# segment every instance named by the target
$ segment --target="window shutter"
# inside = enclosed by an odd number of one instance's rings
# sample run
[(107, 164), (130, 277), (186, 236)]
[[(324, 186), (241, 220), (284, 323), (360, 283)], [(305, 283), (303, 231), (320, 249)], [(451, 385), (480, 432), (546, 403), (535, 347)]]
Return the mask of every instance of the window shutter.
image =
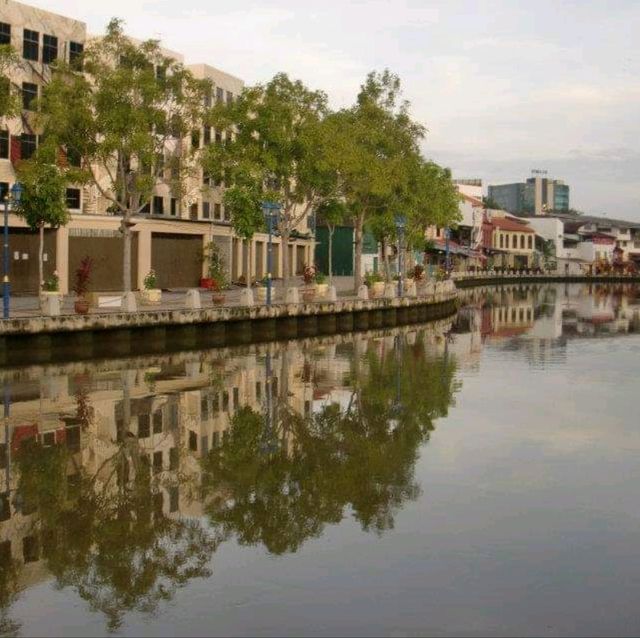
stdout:
[(15, 136), (11, 136), (10, 145), (10, 159), (13, 164), (18, 163), (21, 159), (21, 141), (19, 137)]

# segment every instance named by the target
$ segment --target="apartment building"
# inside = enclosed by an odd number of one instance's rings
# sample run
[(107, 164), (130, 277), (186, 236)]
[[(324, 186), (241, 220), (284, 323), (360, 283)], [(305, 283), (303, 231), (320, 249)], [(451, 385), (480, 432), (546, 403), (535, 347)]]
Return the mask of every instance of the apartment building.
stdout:
[[(206, 244), (213, 242), (219, 247), (231, 279), (235, 281), (245, 277), (246, 255), (251, 250), (253, 268), (252, 277), (261, 278), (267, 273), (267, 235), (259, 234), (250, 242), (241, 240), (234, 235), (222, 198), (224, 185), (215, 183), (200, 171), (196, 177), (188, 177), (181, 198), (173, 197), (168, 183), (158, 182), (149, 204), (134, 218), (132, 250), (132, 287), (142, 289), (145, 276), (153, 268), (156, 272), (159, 287), (166, 288), (195, 288), (207, 270), (203, 255)], [(32, 104), (51, 77), (51, 63), (59, 59), (78, 64), (90, 37), (85, 23), (10, 0), (0, 0), (0, 44), (10, 44), (20, 56), (18, 68), (11, 70), (9, 78), (14, 90), (21, 93), (23, 109), (20, 117), (0, 122), (0, 197), (4, 197), (16, 179), (15, 169), (18, 162), (31, 156), (37, 147), (39, 132), (33, 126)], [(68, 188), (67, 201), (72, 219), (65, 228), (45, 230), (45, 277), (58, 271), (61, 292), (68, 293), (75, 268), (86, 254), (94, 259), (92, 286), (94, 291), (116, 291), (121, 289), (123, 273), (123, 242), (120, 216), (112, 213), (108, 203), (95, 186)], [(10, 277), (13, 293), (33, 293), (38, 287), (38, 238), (19, 218), (10, 215)], [(245, 87), (241, 79), (206, 64), (187, 65), (196, 77), (212, 79), (213, 89), (209, 102), (233, 100)], [(288, 245), (290, 274), (296, 274), (313, 259), (313, 242), (309, 226), (305, 221)], [(208, 144), (223, 143), (231, 131), (218, 131), (204, 126), (183, 142), (202, 148)], [(283, 276), (281, 239), (277, 236), (274, 240), (274, 277)], [(178, 52), (163, 50), (163, 54), (184, 64), (184, 57)]]
[(570, 187), (561, 180), (547, 178), (536, 174), (523, 182), (488, 186), (488, 196), (503, 209), (515, 215), (531, 214), (542, 215), (552, 211), (566, 212), (569, 208)]

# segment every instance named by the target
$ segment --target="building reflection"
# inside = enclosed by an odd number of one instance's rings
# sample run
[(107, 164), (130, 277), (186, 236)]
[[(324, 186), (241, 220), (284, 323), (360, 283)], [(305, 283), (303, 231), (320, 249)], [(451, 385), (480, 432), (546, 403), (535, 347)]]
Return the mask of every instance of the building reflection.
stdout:
[(103, 613), (109, 630), (118, 630), (129, 611), (152, 613), (191, 579), (211, 576), (216, 548), (230, 539), (247, 545), (260, 544), (273, 553), (291, 552), (352, 512), (364, 530), (381, 533), (392, 526), (395, 513), (420, 490), (412, 474), (420, 445), (428, 440), (438, 418), (445, 416), (457, 390), (455, 357), (449, 352), (449, 322), (263, 345), (102, 362), (41, 366), (0, 371), (0, 378), (10, 397), (10, 414), (0, 437), (0, 607), (4, 633), (20, 631), (11, 618), (11, 606), (20, 593), (39, 583), (52, 580), (59, 587), (71, 588), (95, 610)]

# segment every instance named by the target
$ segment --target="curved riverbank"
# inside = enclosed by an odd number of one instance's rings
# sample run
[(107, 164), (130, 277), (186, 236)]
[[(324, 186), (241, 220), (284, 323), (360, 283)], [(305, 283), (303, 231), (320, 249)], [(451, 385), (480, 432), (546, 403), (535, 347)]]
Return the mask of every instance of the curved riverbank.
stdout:
[(356, 331), (421, 322), (444, 318), (455, 313), (457, 306), (457, 293), (454, 287), (444, 283), (433, 287), (425, 296), (371, 300), (349, 299), (335, 302), (302, 304), (278, 304), (273, 306), (231, 307), (197, 310), (164, 310), (143, 312), (23, 318), (3, 322), (0, 337), (0, 366), (16, 366), (37, 363), (119, 357), (260, 342)]
[(550, 274), (551, 275), (526, 275), (516, 274), (488, 275), (483, 274), (479, 275), (471, 275), (456, 277), (452, 278), (457, 288), (465, 288), (477, 286), (510, 284), (519, 283), (623, 283), (640, 284), (640, 276), (566, 276)]

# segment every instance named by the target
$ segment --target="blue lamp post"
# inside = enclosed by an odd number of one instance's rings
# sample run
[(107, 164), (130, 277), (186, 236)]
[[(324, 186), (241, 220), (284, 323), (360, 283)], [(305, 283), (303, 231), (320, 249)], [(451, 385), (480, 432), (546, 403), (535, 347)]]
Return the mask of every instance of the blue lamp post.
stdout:
[(280, 208), (280, 204), (266, 201), (262, 203), (262, 210), (267, 224), (269, 237), (268, 242), (267, 267), (267, 306), (272, 306), (272, 301), (272, 241), (274, 229), (274, 225), (277, 221)]
[(4, 218), (4, 231), (3, 254), (3, 319), (9, 319), (10, 309), (10, 291), (9, 268), (10, 264), (9, 241), (9, 205), (11, 201), (17, 204), (21, 199), (23, 188), (18, 181), (12, 187), (10, 193), (5, 197)]
[(450, 229), (446, 227), (445, 231), (445, 268), (447, 277), (449, 276), (451, 268), (450, 247)]
[(403, 270), (404, 266), (403, 261), (404, 234), (406, 225), (406, 218), (402, 215), (397, 215), (395, 218), (395, 223), (398, 235), (398, 261), (399, 285), (398, 296), (403, 297)]

